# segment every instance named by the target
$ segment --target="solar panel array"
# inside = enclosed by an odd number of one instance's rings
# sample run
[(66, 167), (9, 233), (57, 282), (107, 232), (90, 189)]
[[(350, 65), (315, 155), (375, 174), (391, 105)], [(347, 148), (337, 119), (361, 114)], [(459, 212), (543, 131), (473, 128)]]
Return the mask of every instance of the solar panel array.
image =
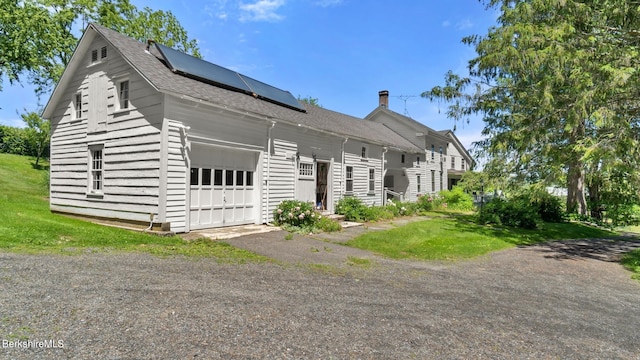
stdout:
[(307, 111), (290, 92), (280, 89), (225, 68), (192, 56), (160, 44), (155, 44), (168, 66), (174, 72), (207, 83), (230, 90), (241, 92), (285, 107), (304, 112)]

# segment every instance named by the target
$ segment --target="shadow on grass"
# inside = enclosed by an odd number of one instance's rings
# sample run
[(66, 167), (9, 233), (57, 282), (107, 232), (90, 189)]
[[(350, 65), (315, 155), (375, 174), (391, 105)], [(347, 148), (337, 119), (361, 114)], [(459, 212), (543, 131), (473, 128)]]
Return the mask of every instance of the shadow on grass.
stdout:
[(48, 165), (38, 164), (36, 165), (34, 161), (32, 164), (31, 162), (31, 167), (35, 170), (47, 170), (47, 172), (50, 168), (50, 166)]
[(522, 247), (536, 245), (535, 251), (546, 253), (545, 257), (562, 260), (569, 259), (592, 259), (611, 262), (619, 262), (624, 258), (630, 263), (640, 257), (640, 252), (635, 251), (636, 257), (631, 258), (624, 255), (640, 248), (640, 236), (620, 236), (611, 232), (577, 223), (544, 223), (541, 228), (532, 230), (516, 228), (488, 226), (479, 225), (475, 223), (474, 215), (462, 214), (451, 214), (451, 218), (455, 219), (456, 229), (460, 231), (471, 232), (491, 236), (512, 244)]

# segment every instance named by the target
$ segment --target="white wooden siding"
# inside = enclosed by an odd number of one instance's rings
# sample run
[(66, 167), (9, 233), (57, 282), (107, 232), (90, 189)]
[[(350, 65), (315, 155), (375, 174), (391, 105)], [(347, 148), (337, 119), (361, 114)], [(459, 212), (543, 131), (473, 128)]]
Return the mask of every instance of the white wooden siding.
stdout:
[(171, 121), (167, 121), (167, 155), (166, 195), (164, 217), (161, 221), (171, 223), (171, 229), (177, 232), (181, 232), (185, 231), (186, 225), (186, 208), (188, 164), (187, 162), (183, 131), (179, 123)]
[[(382, 182), (380, 181), (382, 176), (382, 149), (380, 146), (368, 144), (353, 140), (349, 140), (345, 145), (345, 170), (347, 166), (353, 166), (353, 191), (351, 194), (345, 193), (343, 195), (359, 197), (366, 205), (382, 205)], [(369, 192), (369, 171), (372, 167), (375, 172), (375, 192)], [(368, 150), (367, 158), (362, 158), (362, 146), (367, 144)]]
[[(160, 125), (162, 121), (161, 96), (124, 61), (113, 48), (108, 47), (108, 57), (97, 64), (89, 65), (91, 49), (98, 49), (108, 45), (98, 36), (92, 44), (82, 63), (71, 80), (61, 101), (57, 104), (52, 117), (51, 156), (51, 191), (50, 202), (52, 210), (91, 216), (98, 216), (138, 221), (148, 221), (150, 213), (158, 214), (160, 146)], [(99, 196), (87, 196), (89, 167), (88, 156), (89, 144), (103, 144), (104, 166), (103, 194)], [(130, 103), (131, 109), (114, 113), (116, 99), (113, 95), (114, 87), (122, 73), (127, 73), (130, 84)], [(72, 97), (79, 92), (83, 95), (83, 118), (75, 119)]]
[(295, 166), (295, 155), (297, 151), (297, 143), (279, 139), (274, 139), (272, 153), (270, 161), (270, 170), (266, 169), (267, 161), (263, 163), (264, 169), (262, 173), (269, 176), (266, 180), (266, 185), (268, 188), (269, 201), (267, 205), (267, 191), (263, 192), (263, 204), (265, 204), (265, 208), (267, 222), (273, 221), (273, 212), (282, 201), (295, 199), (295, 184), (294, 180), (296, 171)]

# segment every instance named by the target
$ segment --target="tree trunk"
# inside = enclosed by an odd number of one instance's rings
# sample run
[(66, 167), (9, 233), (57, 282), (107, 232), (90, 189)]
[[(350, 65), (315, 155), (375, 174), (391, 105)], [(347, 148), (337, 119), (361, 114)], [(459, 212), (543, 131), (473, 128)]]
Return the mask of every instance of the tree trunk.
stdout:
[(587, 206), (584, 188), (585, 180), (585, 173), (579, 161), (576, 161), (569, 165), (567, 181), (567, 211), (570, 213), (577, 213), (581, 215), (587, 215)]
[(591, 207), (590, 212), (592, 218), (600, 220), (603, 220), (603, 208), (601, 203), (600, 194), (600, 190), (599, 192), (600, 187), (599, 183), (594, 181), (593, 184), (587, 186), (589, 193), (589, 198)]

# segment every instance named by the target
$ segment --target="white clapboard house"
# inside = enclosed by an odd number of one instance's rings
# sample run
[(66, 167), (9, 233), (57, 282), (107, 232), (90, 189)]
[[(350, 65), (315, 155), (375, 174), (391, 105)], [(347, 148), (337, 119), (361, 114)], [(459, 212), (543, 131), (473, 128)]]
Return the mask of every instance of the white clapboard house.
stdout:
[[(43, 116), (51, 121), (51, 153), (50, 206), (52, 211), (128, 222), (153, 223), (156, 227), (177, 232), (188, 232), (195, 229), (271, 222), (274, 209), (284, 200), (295, 199), (312, 202), (323, 211), (331, 213), (337, 201), (344, 196), (356, 196), (368, 204), (382, 205), (390, 195), (414, 201), (418, 194), (435, 192), (445, 187), (442, 176), (435, 183), (432, 168), (439, 169), (428, 146), (431, 140), (443, 155), (461, 146), (452, 133), (423, 132), (416, 142), (417, 133), (403, 130), (401, 120), (383, 104), (365, 120), (299, 102), (288, 92), (153, 42), (142, 43), (102, 26), (91, 24), (86, 30), (43, 112)], [(466, 161), (464, 171), (473, 162), (463, 148), (456, 156)]]

